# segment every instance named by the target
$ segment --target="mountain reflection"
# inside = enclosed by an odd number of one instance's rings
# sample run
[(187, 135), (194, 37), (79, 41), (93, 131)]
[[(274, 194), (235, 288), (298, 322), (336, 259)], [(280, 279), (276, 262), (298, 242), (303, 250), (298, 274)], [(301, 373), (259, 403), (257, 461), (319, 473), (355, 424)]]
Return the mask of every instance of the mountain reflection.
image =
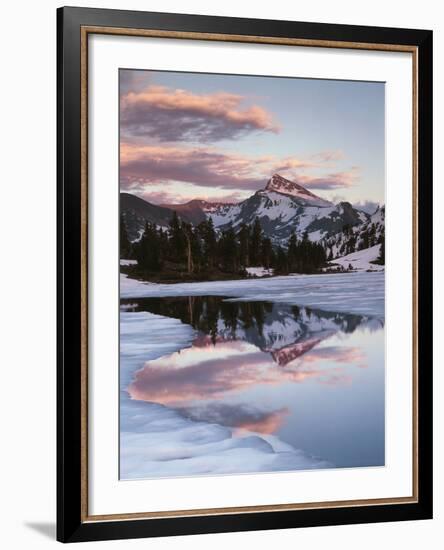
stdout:
[(219, 296), (190, 296), (169, 298), (141, 298), (136, 301), (121, 300), (121, 308), (127, 311), (148, 311), (155, 314), (178, 319), (196, 329), (200, 333), (193, 343), (194, 347), (216, 346), (229, 341), (240, 341), (247, 342), (268, 353), (277, 364), (285, 366), (317, 346), (321, 341), (338, 332), (350, 334), (360, 327), (376, 330), (383, 328), (383, 320), (354, 314), (321, 311), (322, 310), (261, 301), (233, 301)]
[[(197, 334), (190, 347), (145, 363), (144, 367), (137, 372), (127, 391), (133, 399), (159, 403), (180, 411), (186, 416), (198, 421), (212, 422), (239, 430), (245, 430), (266, 434), (276, 434), (289, 420), (294, 403), (283, 390), (310, 380), (329, 387), (351, 385), (353, 378), (353, 367), (367, 368), (367, 357), (359, 345), (348, 345), (340, 340), (362, 328), (372, 332), (384, 328), (381, 320), (352, 314), (334, 313), (313, 309), (266, 302), (244, 302), (228, 301), (220, 297), (185, 297), (181, 298), (138, 299), (136, 303), (122, 300), (122, 308), (127, 311), (145, 311), (164, 316), (176, 318), (193, 326)], [(267, 397), (259, 397), (266, 389)]]

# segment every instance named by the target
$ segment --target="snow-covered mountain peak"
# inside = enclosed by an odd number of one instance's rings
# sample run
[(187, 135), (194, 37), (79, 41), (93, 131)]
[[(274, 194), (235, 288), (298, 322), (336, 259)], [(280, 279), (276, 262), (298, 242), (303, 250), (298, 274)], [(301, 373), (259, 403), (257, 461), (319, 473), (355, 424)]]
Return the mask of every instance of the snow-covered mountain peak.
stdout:
[(275, 192), (287, 195), (301, 200), (306, 204), (321, 206), (330, 206), (333, 204), (321, 198), (312, 193), (299, 184), (287, 179), (276, 173), (269, 179), (265, 188), (265, 191)]
[(300, 185), (287, 179), (283, 177), (279, 174), (275, 173), (268, 181), (266, 186), (266, 190), (270, 190), (280, 192), (287, 194), (304, 194), (309, 196), (313, 196), (311, 192), (310, 192)]
[(381, 236), (384, 229), (384, 206), (380, 207), (371, 215), (354, 207), (350, 203), (345, 201), (335, 204), (319, 197), (299, 184), (276, 173), (268, 180), (266, 185), (238, 203), (222, 202), (210, 202), (200, 199), (194, 199), (182, 204), (169, 204), (155, 205), (127, 193), (121, 193), (121, 208), (130, 240), (135, 241), (144, 232), (145, 220), (167, 229), (175, 212), (184, 221), (196, 227), (203, 222), (211, 219), (216, 231), (225, 231), (231, 227), (238, 232), (243, 224), (252, 226), (258, 217), (265, 236), (269, 238), (274, 246), (288, 247), (288, 241), (293, 231), (299, 239), (306, 233), (312, 242), (322, 242), (327, 249), (331, 259), (380, 243)]

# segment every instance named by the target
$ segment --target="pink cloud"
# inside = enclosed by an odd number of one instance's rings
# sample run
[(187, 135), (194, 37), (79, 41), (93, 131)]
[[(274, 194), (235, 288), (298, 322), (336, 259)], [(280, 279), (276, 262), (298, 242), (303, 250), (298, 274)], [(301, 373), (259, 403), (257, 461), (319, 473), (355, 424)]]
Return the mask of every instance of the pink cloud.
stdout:
[(151, 184), (165, 184), (169, 182), (182, 182), (204, 187), (218, 187), (236, 192), (263, 188), (270, 176), (277, 172), (305, 187), (315, 189), (328, 189), (347, 188), (353, 185), (358, 177), (358, 170), (354, 167), (348, 171), (332, 172), (323, 176), (308, 174), (307, 170), (322, 167), (322, 162), (318, 164), (295, 157), (278, 158), (271, 156), (249, 156), (221, 151), (211, 147), (189, 147), (165, 145), (138, 145), (133, 143), (123, 142), (120, 149), (121, 164), (120, 179), (122, 189), (131, 190), (148, 198)]
[(225, 188), (247, 189), (256, 189), (262, 184), (262, 177), (254, 176), (252, 160), (240, 155), (224, 153), (208, 148), (189, 148), (166, 146), (143, 146), (131, 145), (123, 143), (121, 147), (121, 187), (130, 189), (139, 184), (160, 183), (168, 181), (175, 181), (184, 182), (211, 187), (216, 186), (221, 186)]
[(293, 181), (307, 188), (322, 190), (329, 190), (341, 188), (348, 188), (354, 185), (358, 178), (359, 170), (355, 167), (353, 167), (347, 171), (334, 172), (327, 174), (324, 176), (314, 176), (303, 174), (293, 176)]
[(236, 426), (239, 432), (248, 431), (256, 432), (266, 434), (272, 434), (277, 432), (283, 424), (290, 411), (287, 407), (274, 411), (262, 414), (263, 417), (246, 419), (241, 423)]
[(162, 86), (151, 85), (139, 91), (131, 91), (121, 95), (120, 110), (121, 133), (125, 136), (144, 137), (148, 136), (164, 142), (184, 141), (203, 142), (211, 142), (227, 139), (235, 139), (254, 131), (279, 132), (279, 126), (275, 123), (271, 114), (263, 108), (257, 105), (243, 106), (246, 100), (245, 96), (223, 92), (208, 94), (196, 94), (182, 89), (172, 89)]
[(332, 347), (309, 350), (303, 355), (285, 366), (277, 366), (272, 359), (262, 352), (257, 351), (245, 343), (225, 341), (215, 348), (219, 353), (223, 350), (223, 355), (213, 356), (200, 347), (182, 350), (180, 354), (173, 354), (147, 363), (144, 368), (138, 371), (128, 389), (132, 398), (183, 407), (196, 400), (213, 401), (223, 399), (228, 393), (237, 393), (249, 388), (261, 385), (280, 385), (288, 382), (303, 383), (307, 380), (313, 379), (323, 384), (335, 384), (350, 383), (351, 379), (346, 367), (355, 366), (364, 366), (365, 358), (359, 348), (344, 348)]

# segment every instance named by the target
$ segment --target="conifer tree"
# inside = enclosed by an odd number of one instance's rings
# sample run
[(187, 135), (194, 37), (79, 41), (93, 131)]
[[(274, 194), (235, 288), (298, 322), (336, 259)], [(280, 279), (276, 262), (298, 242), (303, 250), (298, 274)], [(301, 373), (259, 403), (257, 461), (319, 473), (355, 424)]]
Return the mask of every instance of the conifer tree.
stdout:
[(239, 256), (240, 264), (245, 267), (250, 266), (250, 255), (249, 251), (250, 239), (250, 231), (248, 226), (244, 223), (242, 223), (238, 234), (239, 246)]
[(130, 258), (131, 254), (131, 244), (128, 237), (124, 216), (121, 213), (120, 218), (120, 258), (125, 259)]
[(223, 232), (221, 237), (219, 241), (219, 253), (222, 266), (224, 270), (229, 271), (238, 271), (239, 267), (239, 249), (237, 241), (235, 232), (231, 226), (229, 229)]
[(260, 260), (260, 253), (262, 241), (262, 229), (260, 221), (258, 217), (256, 217), (253, 226), (250, 243), (250, 261), (251, 265), (256, 265)]
[(272, 246), (271, 239), (267, 237), (262, 239), (261, 250), (261, 264), (264, 268), (268, 269), (271, 267), (272, 259)]
[(159, 271), (162, 266), (159, 234), (155, 225), (148, 222), (146, 222), (143, 236), (137, 244), (134, 253), (140, 268), (147, 271)]
[(280, 274), (289, 272), (288, 271), (287, 258), (287, 256), (285, 252), (281, 246), (278, 246), (276, 253), (275, 264), (275, 272)]
[(171, 252), (173, 261), (184, 261), (186, 253), (187, 241), (186, 237), (176, 211), (174, 211), (173, 216), (170, 222), (170, 227), (169, 231), (170, 237)]
[(298, 245), (297, 238), (294, 232), (292, 232), (289, 240), (288, 247), (288, 269), (291, 271), (296, 271), (297, 267)]
[(215, 231), (213, 222), (211, 218), (207, 219), (199, 224), (198, 229), (198, 233), (203, 242), (202, 251), (202, 260), (209, 269), (213, 268), (216, 263), (217, 259), (217, 239)]
[(385, 265), (385, 237), (386, 236), (382, 235), (380, 241), (380, 251), (377, 260), (380, 265)]
[(164, 258), (168, 258), (170, 254), (170, 250), (168, 237), (168, 233), (161, 228), (159, 228), (158, 235), (159, 237), (160, 255), (162, 261)]
[(192, 243), (193, 239), (193, 235), (192, 228), (191, 224), (182, 223), (181, 228), (186, 241), (186, 248), (187, 270), (190, 275), (194, 270), (193, 247)]

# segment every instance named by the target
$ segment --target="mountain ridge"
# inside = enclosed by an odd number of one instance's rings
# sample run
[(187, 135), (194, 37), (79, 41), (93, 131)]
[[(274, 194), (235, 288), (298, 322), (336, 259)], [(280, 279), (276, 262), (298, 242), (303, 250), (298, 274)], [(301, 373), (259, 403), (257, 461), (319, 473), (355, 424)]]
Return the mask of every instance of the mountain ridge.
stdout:
[[(270, 238), (274, 246), (284, 246), (293, 232), (300, 238), (306, 233), (311, 241), (320, 242), (334, 252), (333, 257), (340, 251), (343, 239), (342, 234), (344, 228), (356, 228), (367, 225), (376, 213), (372, 216), (361, 210), (354, 208), (349, 202), (343, 201), (336, 204), (321, 198), (299, 184), (274, 173), (264, 187), (238, 203), (211, 202), (200, 199), (192, 199), (186, 203), (156, 205), (129, 193), (121, 193), (121, 209), (130, 241), (138, 240), (143, 232), (146, 220), (166, 229), (174, 212), (186, 222), (196, 226), (207, 219), (211, 219), (217, 231), (224, 231), (231, 227), (237, 230), (244, 224), (252, 225), (257, 217), (260, 221), (265, 235)], [(384, 224), (383, 219), (378, 226), (378, 238)]]

